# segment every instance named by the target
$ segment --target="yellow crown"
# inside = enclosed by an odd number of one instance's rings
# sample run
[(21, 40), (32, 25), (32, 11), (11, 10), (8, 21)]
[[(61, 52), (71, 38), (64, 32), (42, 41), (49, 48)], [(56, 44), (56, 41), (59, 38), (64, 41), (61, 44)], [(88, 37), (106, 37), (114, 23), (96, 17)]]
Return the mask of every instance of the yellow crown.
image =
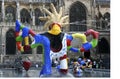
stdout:
[(57, 12), (55, 7), (52, 2), (50, 5), (51, 13), (47, 8), (43, 8), (43, 10), (42, 11), (46, 13), (47, 14), (49, 14), (45, 17), (39, 17), (40, 20), (46, 21), (46, 23), (44, 25), (43, 29), (45, 29), (51, 25), (51, 24), (56, 23), (60, 24), (62, 28), (63, 26), (64, 28), (64, 26), (69, 24), (69, 20), (68, 22), (69, 16), (68, 15), (64, 16), (63, 15), (63, 9), (64, 8), (60, 7), (60, 11), (58, 12)]

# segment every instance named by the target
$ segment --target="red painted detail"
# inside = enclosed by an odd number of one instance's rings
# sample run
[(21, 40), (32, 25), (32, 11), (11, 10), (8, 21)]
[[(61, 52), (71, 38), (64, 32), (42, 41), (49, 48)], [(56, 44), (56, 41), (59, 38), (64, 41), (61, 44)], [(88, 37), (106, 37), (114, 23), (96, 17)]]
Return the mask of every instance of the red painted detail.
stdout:
[(29, 61), (23, 61), (23, 66), (26, 71), (28, 71), (31, 66), (31, 62)]
[(55, 24), (58, 25), (61, 29), (61, 25), (58, 23), (52, 23), (50, 27), (51, 29)]
[(60, 60), (62, 60), (67, 58), (67, 55), (63, 55), (65, 56), (60, 57)]
[(68, 69), (60, 69), (60, 73), (65, 74), (69, 73), (68, 72)]
[(67, 42), (67, 46), (71, 46), (71, 40), (68, 39)]
[(50, 47), (53, 52), (59, 52), (62, 48), (62, 44), (60, 44), (59, 48), (55, 49), (54, 47), (53, 49), (51, 45)]
[(15, 32), (15, 35), (16, 37), (19, 36), (19, 32)]
[(25, 52), (30, 50), (31, 49), (30, 45), (26, 45), (25, 44), (24, 49)]
[(33, 36), (35, 36), (35, 32), (31, 30), (29, 30), (29, 33)]
[(16, 42), (18, 50), (22, 49), (21, 48), (21, 42)]
[(91, 34), (92, 35), (94, 39), (98, 39), (99, 34), (100, 33), (91, 29), (90, 29), (88, 30), (84, 33), (86, 36), (87, 36)]
[(80, 52), (84, 52), (85, 50), (82, 46), (80, 49)]

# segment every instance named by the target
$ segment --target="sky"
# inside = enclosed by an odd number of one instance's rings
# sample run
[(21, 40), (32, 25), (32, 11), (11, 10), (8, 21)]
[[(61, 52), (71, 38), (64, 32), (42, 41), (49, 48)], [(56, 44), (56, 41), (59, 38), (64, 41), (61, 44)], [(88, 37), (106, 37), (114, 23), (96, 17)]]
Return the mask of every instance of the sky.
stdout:
[(118, 79), (120, 76), (119, 72), (120, 74), (120, 34), (119, 36), (120, 32), (120, 8), (119, 10), (120, 6), (120, 1), (118, 0), (111, 0), (111, 46), (110, 44), (111, 48), (111, 78), (113, 79), (117, 78)]

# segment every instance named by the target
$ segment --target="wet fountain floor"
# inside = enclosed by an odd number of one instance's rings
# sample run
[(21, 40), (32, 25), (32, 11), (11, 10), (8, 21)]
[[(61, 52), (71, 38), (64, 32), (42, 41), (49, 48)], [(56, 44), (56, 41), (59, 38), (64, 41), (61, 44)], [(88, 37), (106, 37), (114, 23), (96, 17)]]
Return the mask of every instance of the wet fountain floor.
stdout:
[[(18, 72), (17, 70), (13, 69), (0, 69), (0, 77), (6, 77), (4, 78), (8, 77), (10, 78), (11, 77), (34, 77), (38, 78), (39, 76), (40, 70), (42, 69), (38, 68), (30, 68), (30, 69), (27, 73), (23, 68), (22, 72)], [(84, 78), (87, 77), (108, 77), (109, 79), (110, 75), (110, 71), (106, 71), (98, 70), (100, 71), (89, 70), (89, 68), (87, 72), (87, 70), (82, 72), (82, 73), (78, 76), (83, 78), (84, 76)], [(52, 70), (52, 75), (48, 77), (76, 77), (74, 76), (73, 76), (72, 71), (73, 70), (69, 69), (69, 72), (66, 76), (60, 75), (58, 71), (54, 68)]]

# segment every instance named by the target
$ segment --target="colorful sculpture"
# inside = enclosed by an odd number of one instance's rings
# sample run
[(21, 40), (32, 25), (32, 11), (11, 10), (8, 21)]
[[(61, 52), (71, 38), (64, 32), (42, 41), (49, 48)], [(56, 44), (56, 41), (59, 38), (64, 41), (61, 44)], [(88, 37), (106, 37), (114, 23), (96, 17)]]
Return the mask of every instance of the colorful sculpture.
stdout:
[(31, 62), (29, 61), (23, 61), (23, 66), (26, 71), (28, 71), (31, 66)]
[[(77, 33), (70, 35), (62, 32), (60, 29), (68, 24), (68, 16), (62, 16), (62, 7), (60, 8), (60, 12), (58, 13), (55, 8), (53, 4), (52, 5), (51, 3), (50, 8), (52, 12), (49, 11), (45, 8), (43, 8), (43, 11), (49, 15), (46, 17), (40, 17), (40, 19), (46, 21), (45, 26), (44, 24), (44, 29), (50, 29), (46, 32), (41, 34), (37, 34), (27, 27), (26, 27), (23, 25), (18, 21), (16, 21), (16, 43), (19, 51), (23, 52), (36, 47), (40, 45), (42, 45), (44, 50), (43, 56), (44, 58), (43, 63), (43, 67), (40, 73), (40, 75), (50, 75), (51, 73), (51, 60), (55, 58), (58, 58), (60, 61), (60, 69), (59, 71), (63, 74), (67, 74), (68, 70), (67, 57), (67, 50), (70, 50), (74, 52), (83, 52), (92, 48), (96, 46), (98, 41), (98, 32), (97, 32), (93, 30), (92, 29), (87, 31), (83, 34)], [(82, 39), (82, 42), (83, 44), (81, 48), (75, 48), (71, 46), (71, 42), (74, 38), (78, 38)], [(91, 42), (87, 42), (86, 37), (87, 35), (91, 35), (89, 34), (93, 35), (93, 40)], [(34, 38), (34, 42), (30, 45), (29, 44), (29, 39), (28, 41), (29, 34)], [(24, 39), (25, 43), (24, 47), (23, 45), (22, 47), (21, 43)], [(20, 36), (20, 32), (21, 30), (22, 34)]]

